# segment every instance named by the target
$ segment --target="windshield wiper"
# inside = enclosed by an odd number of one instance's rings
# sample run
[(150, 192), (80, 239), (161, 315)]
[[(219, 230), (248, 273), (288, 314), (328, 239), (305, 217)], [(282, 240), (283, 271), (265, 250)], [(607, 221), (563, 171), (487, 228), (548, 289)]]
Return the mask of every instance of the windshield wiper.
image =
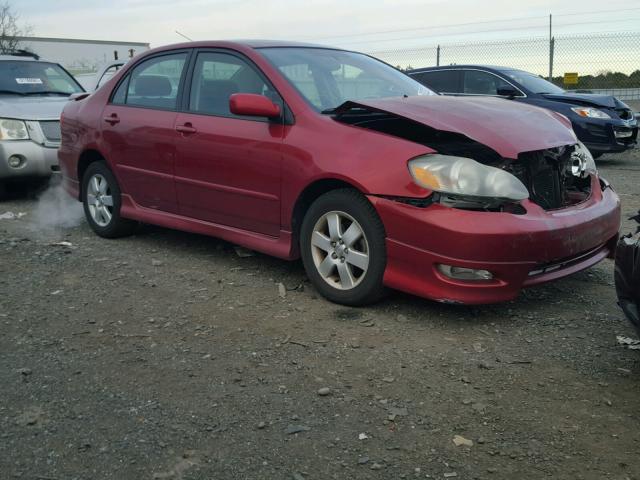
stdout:
[(11, 90), (0, 90), (0, 94), (11, 94), (24, 95), (24, 93), (22, 92)]
[(334, 107), (336, 108), (331, 108), (325, 109), (320, 112), (322, 114), (330, 114), (335, 113), (338, 107)]
[(60, 91), (32, 91), (28, 92), (24, 92), (23, 95), (60, 95), (69, 96), (70, 94), (66, 92)]

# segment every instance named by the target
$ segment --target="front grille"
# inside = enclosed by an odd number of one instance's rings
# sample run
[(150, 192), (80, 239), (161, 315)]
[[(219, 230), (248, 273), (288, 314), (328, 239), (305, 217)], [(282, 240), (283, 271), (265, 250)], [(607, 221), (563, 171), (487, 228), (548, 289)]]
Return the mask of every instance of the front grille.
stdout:
[(574, 147), (570, 146), (524, 153), (519, 155), (518, 160), (507, 166), (506, 169), (519, 178), (528, 189), (531, 200), (546, 210), (558, 209), (582, 202), (588, 198), (590, 194), (591, 181), (589, 175), (585, 178), (572, 174), (572, 169)]
[(51, 142), (60, 142), (61, 138), (60, 121), (40, 121), (39, 123), (43, 133), (46, 139)]

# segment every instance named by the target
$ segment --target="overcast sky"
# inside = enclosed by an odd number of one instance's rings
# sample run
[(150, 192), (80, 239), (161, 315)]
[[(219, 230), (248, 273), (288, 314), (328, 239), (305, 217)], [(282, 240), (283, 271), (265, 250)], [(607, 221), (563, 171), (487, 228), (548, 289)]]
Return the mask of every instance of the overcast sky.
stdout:
[(476, 39), (512, 38), (548, 35), (548, 14), (554, 13), (555, 34), (637, 30), (640, 25), (640, 3), (636, 0), (584, 0), (577, 2), (526, 0), (511, 2), (500, 0), (468, 1), (398, 0), (77, 0), (9, 0), (24, 22), (32, 25), (34, 35), (41, 36), (150, 42), (153, 47), (183, 40), (175, 33), (177, 29), (193, 39), (259, 38), (303, 40), (368, 51), (405, 46), (416, 46)]

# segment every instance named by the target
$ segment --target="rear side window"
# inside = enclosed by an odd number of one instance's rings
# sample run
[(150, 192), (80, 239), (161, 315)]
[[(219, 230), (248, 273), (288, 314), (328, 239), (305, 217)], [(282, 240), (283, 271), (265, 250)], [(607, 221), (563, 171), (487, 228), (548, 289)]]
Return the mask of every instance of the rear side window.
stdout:
[(440, 70), (438, 71), (430, 71), (411, 74), (414, 79), (426, 86), (439, 93), (460, 93), (460, 72), (456, 70)]
[(187, 53), (177, 53), (149, 59), (136, 66), (128, 77), (120, 85), (112, 98), (112, 102), (129, 105), (167, 110), (175, 110), (177, 106), (177, 99), (180, 81), (187, 57)]
[(511, 86), (499, 77), (493, 74), (487, 72), (476, 70), (464, 70), (464, 88), (463, 93), (467, 94), (486, 95), (497, 95), (498, 88), (509, 87)]
[(229, 109), (229, 100), (232, 95), (238, 93), (248, 93), (268, 96), (275, 103), (282, 105), (279, 95), (273, 90), (251, 65), (241, 58), (229, 54), (213, 52), (202, 52), (198, 54), (194, 68), (189, 99), (189, 111), (199, 113), (224, 116), (233, 116)]

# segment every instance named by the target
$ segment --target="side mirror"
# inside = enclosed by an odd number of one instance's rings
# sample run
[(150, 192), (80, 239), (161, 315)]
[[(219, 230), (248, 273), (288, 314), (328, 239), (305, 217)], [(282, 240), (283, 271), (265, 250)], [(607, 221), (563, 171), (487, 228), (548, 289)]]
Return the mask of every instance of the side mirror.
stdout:
[(521, 94), (518, 90), (513, 87), (509, 85), (506, 85), (501, 87), (497, 88), (497, 94), (498, 96), (502, 96), (510, 98), (515, 98), (513, 97), (521, 96)]
[(232, 114), (246, 116), (254, 116), (270, 118), (276, 118), (280, 116), (281, 112), (280, 107), (265, 96), (262, 95), (243, 93), (232, 94), (229, 100), (229, 109)]

